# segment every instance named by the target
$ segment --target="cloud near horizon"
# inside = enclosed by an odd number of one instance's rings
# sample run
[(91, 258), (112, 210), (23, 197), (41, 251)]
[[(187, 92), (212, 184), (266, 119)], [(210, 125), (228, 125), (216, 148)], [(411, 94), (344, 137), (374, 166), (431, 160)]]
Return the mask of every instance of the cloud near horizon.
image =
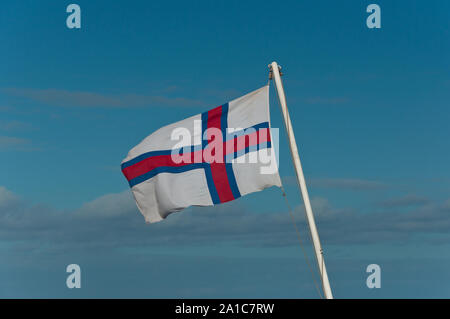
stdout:
[(397, 198), (392, 198), (384, 200), (380, 202), (380, 206), (385, 207), (395, 207), (414, 206), (423, 205), (428, 203), (431, 201), (427, 198), (422, 196), (419, 196), (410, 194)]
[[(55, 253), (70, 249), (79, 249), (83, 251), (112, 250), (130, 247), (139, 248), (229, 243), (243, 247), (276, 247), (297, 245), (297, 239), (287, 210), (261, 214), (249, 211), (239, 200), (214, 207), (194, 207), (171, 215), (164, 221), (154, 224), (146, 225), (136, 206), (129, 190), (114, 194), (107, 194), (85, 204), (73, 211), (61, 211), (46, 205), (32, 205), (4, 187), (0, 187), (0, 240), (29, 251), (44, 250)], [(427, 203), (402, 212), (389, 210), (369, 212), (359, 212), (353, 209), (335, 209), (325, 198), (313, 198), (312, 203), (322, 241), (328, 245), (356, 244), (403, 243), (421, 235), (431, 242), (450, 243), (450, 200), (437, 203)], [(295, 208), (295, 215), (304, 240), (307, 240), (307, 225), (304, 217), (303, 206)]]
[[(339, 189), (354, 190), (358, 191), (386, 189), (389, 186), (385, 183), (380, 181), (360, 179), (340, 178), (314, 178), (310, 180), (310, 184), (315, 187), (322, 188)], [(282, 178), (283, 182), (288, 185), (297, 185), (297, 178), (294, 176), (286, 176)]]

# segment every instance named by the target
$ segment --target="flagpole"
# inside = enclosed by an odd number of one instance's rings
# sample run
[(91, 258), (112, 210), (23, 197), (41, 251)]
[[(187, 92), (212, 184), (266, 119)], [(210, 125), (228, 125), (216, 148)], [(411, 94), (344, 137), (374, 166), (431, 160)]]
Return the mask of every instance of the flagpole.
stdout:
[(319, 269), (321, 276), (324, 294), (327, 299), (333, 299), (333, 297), (324, 261), (323, 252), (320, 242), (308, 193), (299, 155), (292, 125), (287, 107), (285, 94), (279, 70), (280, 68), (276, 62), (272, 62), (269, 66), (271, 70), (273, 79), (274, 79), (283, 115), (283, 117), (290, 146), (291, 153), (298, 181), (305, 206), (307, 218), (311, 234)]

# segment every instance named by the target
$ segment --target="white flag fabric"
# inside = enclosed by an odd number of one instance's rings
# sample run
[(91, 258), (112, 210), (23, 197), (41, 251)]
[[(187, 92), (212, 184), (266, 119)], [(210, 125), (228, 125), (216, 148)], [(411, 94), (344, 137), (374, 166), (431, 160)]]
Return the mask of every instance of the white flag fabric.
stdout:
[(190, 206), (209, 206), (233, 200), (250, 193), (262, 190), (271, 186), (281, 186), (270, 126), (269, 97), (269, 86), (267, 85), (242, 97), (208, 111), (167, 126), (163, 127), (147, 137), (130, 151), (121, 164), (122, 171), (128, 181), (139, 209), (147, 222), (159, 222), (171, 213), (179, 211)]

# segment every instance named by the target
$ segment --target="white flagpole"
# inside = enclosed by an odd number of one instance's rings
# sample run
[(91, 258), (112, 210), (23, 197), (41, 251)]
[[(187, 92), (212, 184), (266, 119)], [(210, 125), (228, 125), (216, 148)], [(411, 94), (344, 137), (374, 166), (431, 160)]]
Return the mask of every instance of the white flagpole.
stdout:
[(273, 78), (275, 82), (284, 120), (290, 146), (291, 153), (298, 181), (305, 206), (307, 218), (313, 242), (315, 253), (322, 279), (323, 290), (326, 298), (329, 299), (333, 299), (333, 297), (326, 269), (321, 245), (314, 218), (302, 168), (292, 125), (287, 107), (285, 95), (278, 65), (276, 62), (272, 62), (269, 66), (271, 69)]

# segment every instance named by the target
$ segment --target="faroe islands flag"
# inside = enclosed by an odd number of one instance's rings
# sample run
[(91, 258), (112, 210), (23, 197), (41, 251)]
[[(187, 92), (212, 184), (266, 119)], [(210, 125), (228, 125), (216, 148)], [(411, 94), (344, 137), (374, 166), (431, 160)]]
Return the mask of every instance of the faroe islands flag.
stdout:
[(262, 190), (271, 186), (281, 186), (273, 140), (277, 132), (270, 130), (269, 95), (269, 86), (267, 85), (244, 96), (205, 112), (162, 128), (147, 137), (130, 151), (121, 164), (122, 171), (128, 181), (139, 209), (148, 223), (157, 222), (167, 217), (170, 213), (179, 211), (192, 205), (199, 206), (210, 206), (230, 201), (250, 193)]

